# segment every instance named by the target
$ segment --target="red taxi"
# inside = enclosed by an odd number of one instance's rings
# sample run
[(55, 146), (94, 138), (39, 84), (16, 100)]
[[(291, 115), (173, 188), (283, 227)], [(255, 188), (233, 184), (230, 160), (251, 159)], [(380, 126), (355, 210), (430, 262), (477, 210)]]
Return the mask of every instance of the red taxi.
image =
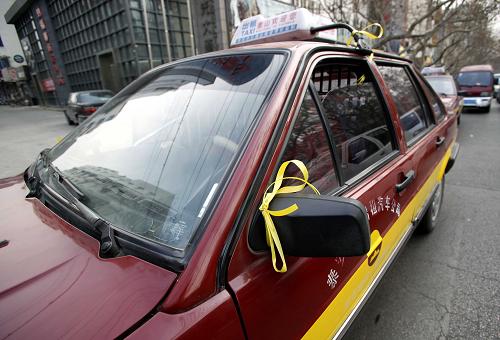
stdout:
[[(428, 233), (436, 226), (445, 187), (445, 177), (458, 153), (456, 116), (448, 114), (437, 95), (407, 59), (317, 39), (318, 32), (347, 25), (332, 25), (311, 30), (309, 39), (258, 44), (260, 38), (279, 33), (251, 31), (236, 34), (248, 44), (171, 63), (152, 70), (125, 88), (53, 148), (44, 151), (22, 175), (0, 181), (0, 295), (0, 338), (130, 338), (134, 339), (183, 338), (340, 338), (417, 226)], [(280, 15), (280, 33), (292, 30), (298, 11)], [(246, 19), (240, 29), (260, 27), (258, 22)]]
[(438, 75), (430, 75), (425, 77), (428, 82), (434, 90), (440, 97), (443, 103), (449, 114), (457, 115), (457, 123), (460, 124), (461, 112), (462, 111), (464, 98), (458, 95), (458, 93), (454, 78), (448, 74), (442, 74)]

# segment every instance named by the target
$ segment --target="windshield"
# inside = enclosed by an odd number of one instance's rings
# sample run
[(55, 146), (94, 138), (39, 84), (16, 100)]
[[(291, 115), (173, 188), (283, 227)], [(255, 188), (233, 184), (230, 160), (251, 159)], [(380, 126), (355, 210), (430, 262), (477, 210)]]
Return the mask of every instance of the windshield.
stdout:
[(85, 205), (118, 228), (180, 251), (186, 248), (215, 195), (229, 166), (276, 80), (284, 62), (284, 55), (260, 53), (207, 58), (183, 62), (156, 72), (149, 73), (103, 106), (92, 118), (69, 135), (51, 151), (49, 156), (53, 164), (85, 194)]
[(460, 85), (465, 86), (490, 86), (492, 81), (492, 74), (489, 72), (461, 72), (463, 73), (459, 73), (457, 80)]
[(457, 92), (453, 79), (449, 77), (428, 77), (427, 80), (430, 84), (436, 93), (441, 94), (456, 96)]
[(104, 102), (110, 99), (113, 95), (111, 92), (107, 91), (97, 91), (93, 92), (87, 92), (78, 94), (77, 98), (77, 102), (80, 103), (97, 103)]

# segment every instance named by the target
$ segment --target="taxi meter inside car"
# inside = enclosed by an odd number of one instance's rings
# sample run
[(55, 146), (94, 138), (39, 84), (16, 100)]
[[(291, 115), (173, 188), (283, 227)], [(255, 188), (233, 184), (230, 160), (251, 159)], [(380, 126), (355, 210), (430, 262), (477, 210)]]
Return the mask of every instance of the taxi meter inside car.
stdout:
[[(23, 338), (221, 338), (336, 338), (341, 337), (415, 228), (430, 233), (437, 225), (447, 175), (458, 154), (456, 115), (449, 115), (438, 96), (409, 60), (366, 48), (365, 39), (381, 36), (380, 26), (358, 31), (348, 25), (321, 22), (302, 8), (270, 18), (256, 17), (244, 20), (235, 35), (233, 48), (181, 60), (151, 70), (122, 90), (51, 149), (44, 150), (21, 175), (0, 181), (0, 268), (0, 337)], [(350, 38), (345, 45), (324, 36), (337, 37), (346, 28)]]

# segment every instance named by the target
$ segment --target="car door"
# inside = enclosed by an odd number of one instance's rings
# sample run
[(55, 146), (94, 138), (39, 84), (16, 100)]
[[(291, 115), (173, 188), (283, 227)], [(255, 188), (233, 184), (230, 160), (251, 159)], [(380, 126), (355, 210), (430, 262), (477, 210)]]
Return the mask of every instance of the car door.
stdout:
[[(367, 255), (353, 257), (313, 258), (285, 257), (288, 269), (284, 274), (273, 270), (270, 253), (265, 244), (264, 227), (258, 208), (268, 182), (257, 183), (259, 188), (257, 197), (249, 197), (249, 203), (241, 221), (243, 227), (235, 246), (227, 273), (227, 284), (237, 303), (248, 337), (252, 339), (271, 338), (327, 338), (342, 334), (381, 276), (411, 230), (411, 212), (407, 208), (411, 202), (413, 188), (409, 185), (404, 192), (398, 192), (395, 186), (405, 181), (403, 175), (412, 165), (399, 147), (401, 132), (395, 133), (395, 112), (390, 113), (379, 86), (380, 77), (373, 76), (368, 60), (361, 58), (339, 58), (325, 55), (312, 60), (302, 82), (303, 87), (288, 114), (284, 130), (277, 134), (279, 148), (270, 151), (278, 156), (275, 161), (265, 165), (266, 178), (275, 173), (282, 162), (293, 159), (301, 160), (310, 171), (309, 181), (324, 195), (334, 195), (355, 198), (365, 205), (371, 227), (371, 248)], [(357, 136), (373, 133), (386, 151), (382, 154), (377, 150), (358, 150), (358, 166), (363, 163), (365, 168), (357, 167), (355, 172), (347, 161), (346, 167), (341, 167), (343, 145)], [(299, 172), (291, 169), (285, 175), (297, 176)]]
[[(434, 99), (427, 97), (422, 90), (422, 84), (408, 64), (395, 62), (390, 63), (379, 61), (378, 69), (382, 75), (395, 103), (404, 133), (408, 156), (413, 160), (414, 165), (413, 169), (417, 193), (420, 198), (419, 203), (414, 207), (413, 220), (418, 222), (425, 212), (434, 191), (439, 188), (446, 163), (445, 155), (449, 150), (450, 141), (446, 139), (448, 135), (445, 124), (437, 124), (445, 119), (445, 109)], [(418, 119), (418, 124), (404, 123), (409, 112)]]

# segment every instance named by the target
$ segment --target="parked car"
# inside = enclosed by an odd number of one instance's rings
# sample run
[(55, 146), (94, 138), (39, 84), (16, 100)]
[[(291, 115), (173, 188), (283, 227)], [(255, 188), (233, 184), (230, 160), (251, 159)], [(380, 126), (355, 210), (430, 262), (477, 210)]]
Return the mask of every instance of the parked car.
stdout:
[(108, 90), (94, 90), (90, 91), (83, 91), (70, 93), (68, 100), (67, 106), (64, 111), (65, 117), (69, 125), (74, 125), (78, 124), (87, 118), (96, 111), (100, 107), (113, 97), (113, 93)]
[[(325, 41), (297, 40), (262, 43), (241, 30), (258, 17), (244, 20), (234, 37), (246, 45), (180, 60), (151, 70), (129, 85), (51, 149), (44, 150), (22, 175), (0, 181), (0, 268), (0, 338), (117, 338), (146, 339), (169, 338), (286, 339), (303, 337), (311, 339), (341, 337), (417, 226), (424, 232), (431, 232), (438, 224), (446, 177), (458, 154), (456, 114), (452, 116), (410, 61), (384, 52), (366, 50)], [(293, 20), (291, 14), (284, 13), (275, 22)], [(315, 186), (320, 195), (305, 187), (304, 181)], [(418, 116), (406, 125), (401, 117)], [(324, 30), (341, 25), (315, 28), (319, 32)]]
[(450, 75), (434, 75), (430, 76), (425, 76), (426, 79), (434, 90), (440, 97), (446, 108), (449, 114), (457, 115), (457, 123), (460, 124), (461, 113), (463, 106), (463, 97), (459, 96), (454, 78)]
[(494, 76), (494, 96), (496, 99), (498, 104), (499, 102), (500, 104), (500, 73), (495, 73)]
[(489, 112), (493, 95), (493, 84), (494, 82), (492, 65), (470, 65), (462, 68), (459, 73), (457, 79), (459, 94), (464, 97), (463, 104), (465, 108), (478, 108), (485, 112)]

